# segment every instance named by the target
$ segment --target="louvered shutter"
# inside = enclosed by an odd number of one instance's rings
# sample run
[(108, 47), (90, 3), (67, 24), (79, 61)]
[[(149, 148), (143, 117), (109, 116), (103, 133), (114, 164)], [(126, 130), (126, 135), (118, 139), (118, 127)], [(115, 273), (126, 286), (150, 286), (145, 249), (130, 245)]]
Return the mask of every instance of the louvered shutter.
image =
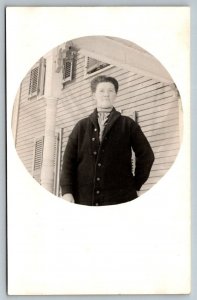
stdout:
[(39, 96), (45, 95), (44, 94), (45, 87), (45, 83), (46, 67), (46, 59), (42, 58), (41, 58), (39, 62), (39, 75), (38, 88), (37, 92)]
[(73, 59), (69, 59), (65, 58), (63, 60), (63, 66), (62, 70), (63, 74), (63, 83), (67, 82), (72, 80), (73, 74)]
[(42, 96), (44, 93), (45, 82), (46, 64), (46, 60), (43, 58), (41, 58), (31, 71), (30, 74), (29, 93), (29, 98), (31, 98), (35, 96)]
[(29, 96), (32, 97), (37, 95), (38, 89), (39, 73), (39, 64), (38, 64), (31, 70), (30, 77), (29, 92)]
[(43, 158), (44, 139), (44, 138), (42, 135), (42, 137), (35, 139), (34, 148), (33, 166), (33, 178), (35, 178), (37, 182), (41, 183), (40, 182), (41, 171)]
[[(60, 172), (61, 154), (62, 133), (62, 129), (59, 129), (55, 135), (54, 150), (53, 167), (54, 165), (53, 172), (54, 183), (53, 186), (53, 193), (58, 196), (59, 196), (60, 192), (59, 181)], [(44, 136), (38, 138), (36, 138), (34, 143), (33, 162), (32, 174), (34, 179), (39, 183), (41, 183), (41, 171), (43, 159), (44, 140)]]
[(95, 72), (108, 66), (110, 65), (108, 64), (103, 62), (90, 57), (87, 57), (87, 64), (86, 66), (87, 70), (87, 74), (90, 74)]

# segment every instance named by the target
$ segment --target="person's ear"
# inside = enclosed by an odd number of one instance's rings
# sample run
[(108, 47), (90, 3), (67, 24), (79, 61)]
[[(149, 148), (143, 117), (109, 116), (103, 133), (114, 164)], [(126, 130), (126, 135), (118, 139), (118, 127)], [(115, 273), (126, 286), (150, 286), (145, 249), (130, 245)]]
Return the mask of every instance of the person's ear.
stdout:
[(92, 94), (92, 98), (95, 102), (96, 101), (95, 92), (93, 92)]

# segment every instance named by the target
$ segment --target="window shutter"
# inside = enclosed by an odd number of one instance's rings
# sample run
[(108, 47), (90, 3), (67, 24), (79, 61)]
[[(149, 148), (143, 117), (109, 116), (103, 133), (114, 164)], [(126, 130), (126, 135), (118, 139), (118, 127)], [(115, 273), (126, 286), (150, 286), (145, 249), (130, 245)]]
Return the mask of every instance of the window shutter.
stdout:
[[(58, 196), (60, 195), (60, 185), (59, 187), (60, 173), (61, 154), (62, 134), (62, 129), (61, 129), (57, 131), (55, 135), (54, 150), (53, 167), (54, 165), (53, 173), (54, 171), (54, 176), (53, 193)], [(34, 179), (39, 183), (41, 183), (41, 173), (43, 158), (44, 140), (44, 136), (38, 138), (36, 138), (34, 144), (33, 164), (32, 173)]]
[(45, 81), (46, 65), (46, 60), (43, 58), (42, 57), (39, 61), (31, 71), (30, 74), (29, 93), (29, 98), (31, 98), (35, 96), (40, 96), (44, 94)]
[(34, 149), (33, 166), (33, 178), (35, 178), (37, 182), (41, 183), (40, 182), (41, 170), (42, 166), (43, 156), (44, 138), (44, 136), (41, 137), (36, 139), (35, 138)]
[(69, 59), (65, 58), (63, 60), (63, 70), (62, 68), (63, 76), (63, 83), (67, 82), (72, 80), (73, 74), (73, 59)]
[(35, 67), (31, 70), (30, 77), (29, 92), (29, 96), (32, 97), (37, 95), (38, 88), (39, 72), (39, 66), (37, 63), (36, 67)]
[(40, 96), (44, 95), (45, 86), (45, 82), (46, 68), (46, 59), (42, 58), (41, 58), (39, 62), (39, 78), (38, 87), (38, 91), (37, 91)]

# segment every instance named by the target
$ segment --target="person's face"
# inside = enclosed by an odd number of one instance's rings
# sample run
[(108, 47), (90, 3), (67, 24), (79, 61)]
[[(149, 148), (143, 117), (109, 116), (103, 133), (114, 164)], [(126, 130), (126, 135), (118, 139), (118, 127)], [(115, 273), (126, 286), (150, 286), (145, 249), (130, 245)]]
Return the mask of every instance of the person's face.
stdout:
[(112, 108), (117, 95), (115, 89), (114, 85), (110, 82), (102, 82), (97, 85), (96, 90), (93, 94), (93, 98), (96, 102), (97, 108), (105, 109), (108, 108)]

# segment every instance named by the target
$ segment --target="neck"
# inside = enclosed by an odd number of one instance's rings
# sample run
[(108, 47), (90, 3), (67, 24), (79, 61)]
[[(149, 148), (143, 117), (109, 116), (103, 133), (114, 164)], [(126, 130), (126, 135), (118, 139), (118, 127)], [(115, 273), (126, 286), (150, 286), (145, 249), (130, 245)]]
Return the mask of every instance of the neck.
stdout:
[(112, 111), (112, 107), (106, 108), (101, 108), (97, 107), (97, 111), (100, 112), (111, 112)]

